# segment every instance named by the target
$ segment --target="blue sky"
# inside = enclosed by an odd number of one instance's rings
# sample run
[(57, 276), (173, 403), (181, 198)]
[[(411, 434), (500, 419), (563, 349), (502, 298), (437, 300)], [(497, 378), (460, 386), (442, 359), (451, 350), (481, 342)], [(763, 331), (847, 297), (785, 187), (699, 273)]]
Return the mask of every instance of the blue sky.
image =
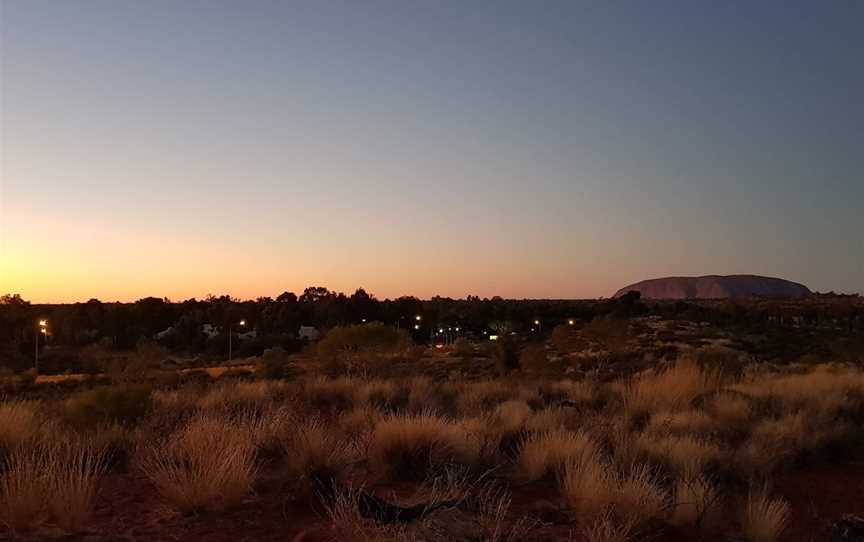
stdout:
[(500, 295), (512, 297), (605, 297), (624, 284), (656, 276), (719, 273), (760, 273), (801, 281), (813, 289), (864, 292), (864, 106), (864, 5), (859, 2), (240, 2), (10, 1), (0, 3), (0, 288), (37, 300), (132, 299), (145, 295), (200, 296), (210, 292), (249, 297), (320, 284), (345, 291), (361, 286), (381, 295)]

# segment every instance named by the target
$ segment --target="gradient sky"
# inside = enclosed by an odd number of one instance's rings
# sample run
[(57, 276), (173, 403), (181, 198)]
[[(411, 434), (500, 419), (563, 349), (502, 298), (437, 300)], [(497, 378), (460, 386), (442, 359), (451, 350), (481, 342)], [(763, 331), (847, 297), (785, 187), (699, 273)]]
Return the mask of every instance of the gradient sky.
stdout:
[(245, 298), (320, 285), (347, 292), (361, 286), (381, 297), (420, 295), (581, 298), (610, 295), (625, 283), (665, 275), (757, 273), (797, 280), (819, 291), (864, 292), (864, 3), (858, 1), (458, 2), (68, 1), (0, 0), (0, 292), (18, 292), (31, 301), (130, 300), (151, 294), (175, 299), (225, 293)]

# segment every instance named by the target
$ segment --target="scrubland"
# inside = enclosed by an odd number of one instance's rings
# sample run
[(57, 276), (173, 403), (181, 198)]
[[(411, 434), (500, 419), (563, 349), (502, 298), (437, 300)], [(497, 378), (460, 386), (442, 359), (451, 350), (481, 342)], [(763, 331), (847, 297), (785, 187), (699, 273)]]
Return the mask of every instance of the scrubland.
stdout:
[[(126, 383), (81, 390), (62, 396), (25, 400), (9, 395), (0, 404), (0, 525), (6, 538), (41, 539), (82, 535), (94, 539), (238, 539), (380, 541), (427, 540), (504, 541), (742, 540), (768, 542), (792, 536), (793, 507), (776, 484), (799, 473), (841, 468), (860, 460), (864, 398), (864, 371), (854, 366), (825, 363), (805, 367), (765, 368), (753, 364), (733, 373), (686, 356), (627, 375), (601, 379), (587, 373), (576, 379), (522, 371), (478, 379), (351, 373), (333, 377), (312, 368), (299, 376), (278, 380), (233, 380), (149, 388)], [(861, 468), (848, 482), (850, 499), (862, 490)], [(813, 539), (830, 526), (813, 524)]]

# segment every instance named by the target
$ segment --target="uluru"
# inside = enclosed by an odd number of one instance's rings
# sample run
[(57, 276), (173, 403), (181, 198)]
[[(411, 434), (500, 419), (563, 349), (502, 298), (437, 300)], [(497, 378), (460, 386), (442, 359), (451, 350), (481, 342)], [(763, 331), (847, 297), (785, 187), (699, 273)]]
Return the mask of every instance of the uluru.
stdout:
[(638, 291), (643, 299), (723, 299), (753, 297), (778, 298), (795, 298), (808, 296), (812, 293), (809, 288), (801, 284), (783, 279), (753, 275), (709, 275), (697, 277), (669, 277), (645, 280), (626, 286), (615, 293), (614, 297), (619, 297), (631, 291)]

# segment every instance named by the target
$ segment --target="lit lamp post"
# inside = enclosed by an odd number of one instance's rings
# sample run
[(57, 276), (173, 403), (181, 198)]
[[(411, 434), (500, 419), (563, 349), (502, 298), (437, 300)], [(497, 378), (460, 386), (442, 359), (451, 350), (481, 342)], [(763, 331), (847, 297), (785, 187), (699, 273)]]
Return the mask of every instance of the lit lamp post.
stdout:
[(535, 319), (534, 321), (534, 325), (537, 326), (538, 330), (538, 332), (542, 332), (542, 327), (541, 323), (539, 319)]
[(35, 335), (35, 349), (34, 368), (37, 375), (39, 371), (39, 349), (40, 335), (47, 337), (47, 326), (48, 322), (44, 319), (40, 319), (38, 322), (38, 326)]
[[(233, 352), (232, 349), (232, 342), (233, 330), (231, 325), (229, 325), (228, 342), (228, 361), (231, 361)], [(239, 320), (238, 324), (241, 328), (246, 326), (246, 320)]]

